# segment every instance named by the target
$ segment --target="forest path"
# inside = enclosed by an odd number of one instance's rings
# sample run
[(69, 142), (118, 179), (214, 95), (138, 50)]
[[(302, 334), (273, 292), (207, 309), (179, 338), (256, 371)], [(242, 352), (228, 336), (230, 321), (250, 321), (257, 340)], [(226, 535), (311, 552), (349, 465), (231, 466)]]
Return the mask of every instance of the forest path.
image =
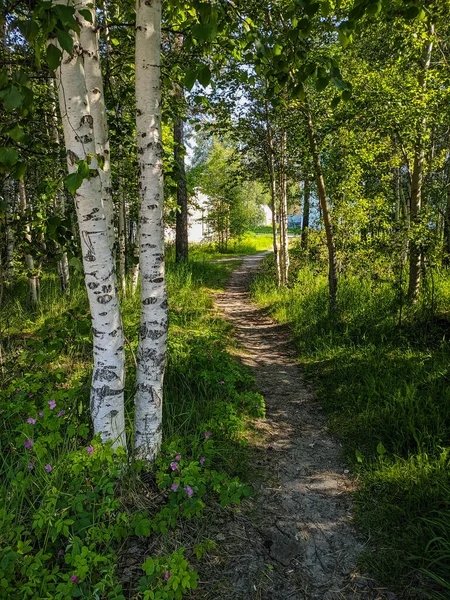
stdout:
[(363, 547), (352, 526), (350, 493), (352, 484), (340, 459), (340, 444), (327, 432), (325, 418), (312, 392), (305, 383), (296, 360), (296, 354), (286, 329), (265, 316), (249, 299), (248, 287), (266, 253), (243, 257), (241, 265), (235, 269), (224, 293), (217, 296), (215, 304), (233, 326), (240, 348), (239, 355), (244, 364), (248, 365), (256, 379), (257, 390), (266, 398), (267, 417), (257, 421), (251, 443), (255, 448), (254, 461), (263, 471), (260, 481), (255, 484), (257, 494), (243, 507), (242, 518), (237, 519), (229, 536), (241, 541), (241, 548), (234, 551), (235, 558), (228, 567), (229, 589), (221, 598), (283, 600), (395, 599), (394, 594), (376, 589), (372, 581), (357, 574), (355, 570), (356, 559)]

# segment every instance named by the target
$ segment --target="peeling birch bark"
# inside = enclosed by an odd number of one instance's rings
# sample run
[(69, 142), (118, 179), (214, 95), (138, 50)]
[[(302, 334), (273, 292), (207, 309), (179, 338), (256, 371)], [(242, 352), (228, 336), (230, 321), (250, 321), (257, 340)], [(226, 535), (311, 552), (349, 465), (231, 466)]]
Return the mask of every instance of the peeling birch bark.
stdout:
[(168, 311), (164, 263), (163, 198), (163, 176), (161, 130), (161, 93), (160, 70), (161, 18), (161, 0), (136, 0), (136, 115), (138, 170), (138, 186), (140, 203), (139, 220), (139, 233), (141, 292), (141, 322), (137, 355), (137, 373), (135, 403), (135, 453), (139, 459), (154, 460), (160, 448), (162, 433), (162, 406), (163, 380), (167, 349)]
[(96, 25), (96, 14), (95, 7), (90, 0), (76, 0), (74, 5), (77, 10), (88, 10), (91, 14), (92, 24), (81, 16), (78, 16), (81, 25), (80, 42), (83, 54), (83, 60), (86, 83), (90, 106), (90, 113), (93, 119), (93, 126), (95, 142), (95, 153), (99, 160), (100, 165), (99, 172), (102, 184), (102, 197), (112, 252), (114, 249), (115, 240), (114, 223), (114, 209), (111, 178), (109, 133), (106, 114), (103, 81), (99, 48), (99, 32)]
[[(95, 434), (100, 433), (103, 442), (110, 441), (115, 449), (120, 446), (126, 448), (124, 405), (125, 361), (123, 331), (117, 289), (115, 267), (110, 246), (108, 224), (102, 201), (102, 184), (97, 161), (93, 158), (90, 165), (92, 175), (84, 181), (75, 194), (75, 204), (79, 226), (85, 279), (92, 319), (94, 365), (91, 388), (91, 412)], [(95, 155), (94, 118), (91, 112), (83, 65), (83, 55), (77, 35), (72, 32), (74, 43), (73, 53), (69, 56), (64, 50), (61, 66), (56, 71), (61, 116), (67, 153), (68, 170), (71, 174), (76, 170), (78, 160), (85, 160), (88, 154)]]

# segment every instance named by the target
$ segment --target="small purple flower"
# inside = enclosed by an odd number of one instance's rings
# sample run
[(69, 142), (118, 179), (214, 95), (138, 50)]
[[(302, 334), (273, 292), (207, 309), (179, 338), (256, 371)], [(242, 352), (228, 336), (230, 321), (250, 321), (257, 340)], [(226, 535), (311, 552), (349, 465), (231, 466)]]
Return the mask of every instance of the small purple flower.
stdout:
[(46, 464), (48, 465), (44, 465), (46, 466), (44, 467), (47, 472), (50, 473), (52, 470), (52, 468), (50, 464)]
[(212, 435), (210, 431), (206, 431), (204, 435), (206, 439), (209, 439), (211, 436)]
[(224, 385), (225, 383), (223, 380), (219, 382), (220, 385)]
[(65, 410), (61, 410), (57, 415), (57, 417), (62, 417), (64, 415), (66, 411)]
[(174, 471), (178, 469), (178, 463), (176, 462), (171, 462), (170, 465), (171, 470)]
[(174, 482), (174, 484), (173, 482), (170, 489), (174, 492), (178, 492), (177, 491), (179, 487), (179, 483)]
[(26, 441), (25, 439), (24, 445), (27, 450), (31, 449), (34, 443), (34, 439), (27, 439)]
[(27, 467), (29, 470), (33, 470), (34, 468), (34, 464), (35, 463), (31, 462), (27, 465)]
[(181, 461), (182, 458), (181, 454), (177, 454), (175, 458), (175, 459), (177, 462)]
[(39, 411), (39, 417), (43, 418), (44, 417), (44, 413), (41, 411)]
[(36, 419), (35, 418), (31, 418), (31, 417), (27, 419), (27, 423), (30, 424), (34, 425), (36, 423)]
[(78, 577), (76, 575), (72, 575), (71, 577), (71, 581), (74, 583), (76, 583), (78, 581)]
[(59, 557), (63, 556), (64, 555), (64, 551), (61, 547), (58, 551), (58, 553), (57, 553)]
[(56, 407), (56, 401), (54, 400), (50, 400), (49, 402), (48, 400), (48, 405), (51, 411), (52, 410)]
[(171, 573), (167, 572), (164, 574), (164, 577), (167, 581), (170, 577), (170, 574)]
[(95, 449), (94, 448), (92, 445), (89, 445), (87, 449), (87, 452), (89, 456), (93, 453)]
[(203, 465), (205, 461), (205, 457), (203, 455), (200, 459), (200, 461), (199, 461), (202, 466), (203, 466)]
[(187, 485), (184, 489), (186, 491), (187, 495), (189, 498), (192, 497), (192, 496), (194, 492), (191, 486)]

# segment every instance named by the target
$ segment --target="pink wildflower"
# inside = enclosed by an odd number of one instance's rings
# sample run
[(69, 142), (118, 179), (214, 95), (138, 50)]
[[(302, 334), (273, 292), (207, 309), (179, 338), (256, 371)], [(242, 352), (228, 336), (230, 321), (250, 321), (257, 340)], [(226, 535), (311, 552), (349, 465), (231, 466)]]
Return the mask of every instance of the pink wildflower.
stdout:
[(44, 467), (47, 472), (50, 473), (52, 470), (52, 468), (50, 464), (46, 464), (48, 465), (44, 465), (46, 466)]
[(224, 385), (225, 383), (223, 380), (219, 382), (220, 385)]
[(27, 423), (30, 424), (34, 425), (36, 423), (36, 419), (35, 418), (31, 418), (31, 417), (27, 419)]
[(204, 435), (206, 439), (209, 439), (211, 436), (212, 435), (210, 431), (206, 431)]
[(205, 461), (205, 457), (203, 455), (200, 459), (200, 461), (199, 461), (202, 466), (203, 466), (203, 465)]
[(192, 497), (192, 496), (194, 492), (191, 486), (187, 485), (184, 489), (186, 491), (187, 495), (189, 498)]
[(28, 469), (33, 470), (34, 468), (34, 463), (32, 462), (30, 462), (27, 466)]
[(41, 411), (39, 411), (39, 417), (42, 417), (40, 418), (44, 417), (44, 413)]
[(170, 577), (170, 574), (171, 573), (167, 572), (164, 574), (164, 577), (167, 581)]
[(179, 483), (174, 482), (174, 484), (173, 482), (170, 489), (174, 492), (177, 492), (179, 485)]
[(93, 446), (91, 445), (89, 445), (87, 449), (87, 451), (88, 455), (92, 455), (92, 454), (94, 451), (95, 450)]
[(66, 411), (65, 410), (61, 410), (57, 415), (57, 417), (62, 417), (64, 415)]
[(78, 577), (76, 575), (72, 575), (71, 577), (71, 581), (74, 583), (76, 583), (78, 581)]
[(31, 449), (34, 443), (34, 439), (27, 439), (26, 441), (25, 439), (24, 445), (27, 450)]
[(180, 461), (182, 458), (181, 454), (177, 454), (175, 458), (176, 461)]
[(178, 463), (176, 462), (171, 462), (170, 465), (171, 470), (174, 471), (178, 469)]
[(56, 406), (56, 401), (54, 400), (50, 400), (49, 402), (48, 400), (48, 405), (51, 410), (53, 410)]

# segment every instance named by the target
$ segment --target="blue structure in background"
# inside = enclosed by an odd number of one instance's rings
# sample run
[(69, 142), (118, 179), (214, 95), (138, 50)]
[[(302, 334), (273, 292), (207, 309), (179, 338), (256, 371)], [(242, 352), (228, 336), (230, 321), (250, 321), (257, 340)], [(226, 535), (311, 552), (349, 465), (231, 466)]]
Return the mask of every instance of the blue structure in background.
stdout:
[(302, 217), (299, 215), (288, 215), (288, 229), (297, 228), (301, 228), (302, 222)]

